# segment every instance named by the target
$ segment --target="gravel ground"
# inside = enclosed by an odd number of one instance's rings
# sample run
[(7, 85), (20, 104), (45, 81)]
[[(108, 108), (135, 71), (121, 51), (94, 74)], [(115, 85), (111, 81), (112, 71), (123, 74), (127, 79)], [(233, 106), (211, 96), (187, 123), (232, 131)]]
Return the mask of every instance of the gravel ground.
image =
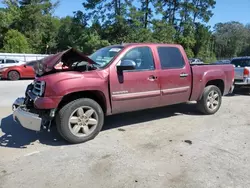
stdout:
[(250, 159), (250, 121), (249, 111), (250, 97), (246, 94), (224, 97), (220, 111), (212, 116), (202, 116), (196, 110), (194, 104), (183, 104), (157, 109), (119, 115), (108, 117), (103, 130), (95, 139), (86, 143), (77, 145), (69, 145), (60, 138), (54, 129), (49, 133), (44, 132), (38, 133), (23, 129), (12, 121), (11, 112), (11, 104), (16, 96), (23, 95), (26, 85), (32, 81), (22, 81), (14, 82), (0, 81), (0, 95), (2, 100), (0, 104), (0, 187), (8, 188), (37, 186), (37, 188), (66, 187), (102, 187), (106, 188), (117, 187), (144, 187), (195, 188), (210, 188), (225, 187), (250, 188), (250, 167), (249, 163)]

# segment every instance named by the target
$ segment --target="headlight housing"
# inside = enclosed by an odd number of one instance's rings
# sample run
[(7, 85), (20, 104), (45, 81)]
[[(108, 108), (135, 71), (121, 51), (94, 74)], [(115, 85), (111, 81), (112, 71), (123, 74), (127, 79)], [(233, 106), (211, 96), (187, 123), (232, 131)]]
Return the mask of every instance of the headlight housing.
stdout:
[(1, 67), (0, 72), (3, 72), (7, 70), (9, 68), (2, 68)]
[(32, 90), (33, 94), (34, 94), (41, 97), (44, 95), (45, 89), (46, 84), (45, 81), (35, 81), (33, 85), (34, 85)]

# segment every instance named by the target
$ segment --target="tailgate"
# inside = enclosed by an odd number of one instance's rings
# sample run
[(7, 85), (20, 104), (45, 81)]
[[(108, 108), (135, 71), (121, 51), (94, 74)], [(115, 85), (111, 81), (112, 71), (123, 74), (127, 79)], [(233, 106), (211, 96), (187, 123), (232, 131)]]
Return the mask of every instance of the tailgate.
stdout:
[(237, 80), (243, 80), (243, 77), (244, 67), (235, 67), (234, 69), (235, 75), (234, 79)]

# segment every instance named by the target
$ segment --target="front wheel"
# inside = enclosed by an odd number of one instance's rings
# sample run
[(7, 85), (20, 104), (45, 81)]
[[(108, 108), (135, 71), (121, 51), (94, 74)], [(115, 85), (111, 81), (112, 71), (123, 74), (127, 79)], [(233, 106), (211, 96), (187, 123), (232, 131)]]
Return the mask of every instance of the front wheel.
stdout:
[(212, 85), (208, 85), (210, 86), (205, 87), (204, 91), (202, 95), (202, 98), (198, 101), (197, 102), (198, 109), (203, 113), (207, 115), (215, 114), (219, 109), (221, 105), (222, 99), (222, 95), (220, 89), (216, 86)]
[(91, 99), (86, 98), (82, 98), (71, 102), (66, 105), (57, 113), (56, 120), (57, 129), (59, 133), (64, 139), (73, 144), (82, 143), (95, 138), (101, 130), (104, 123), (104, 114), (102, 109), (99, 104), (95, 101)]
[(19, 80), (20, 79), (20, 75), (19, 72), (15, 71), (10, 71), (8, 74), (8, 79), (10, 80), (14, 80), (12, 81), (16, 80)]

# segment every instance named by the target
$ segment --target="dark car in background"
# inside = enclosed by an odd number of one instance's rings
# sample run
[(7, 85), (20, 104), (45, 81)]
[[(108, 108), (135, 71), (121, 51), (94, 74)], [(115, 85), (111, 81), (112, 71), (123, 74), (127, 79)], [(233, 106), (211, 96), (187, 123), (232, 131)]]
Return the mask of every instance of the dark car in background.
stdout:
[(219, 60), (213, 63), (218, 64), (230, 64), (231, 62), (231, 60), (227, 59), (225, 60)]

